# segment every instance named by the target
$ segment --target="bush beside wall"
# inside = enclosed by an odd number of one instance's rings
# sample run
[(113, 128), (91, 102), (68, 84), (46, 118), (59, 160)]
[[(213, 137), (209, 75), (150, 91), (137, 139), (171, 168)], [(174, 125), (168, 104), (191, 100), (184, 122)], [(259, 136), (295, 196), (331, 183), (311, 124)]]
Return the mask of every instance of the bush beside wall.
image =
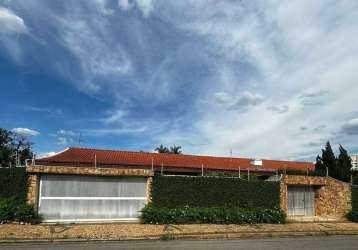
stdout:
[(270, 209), (275, 209), (280, 207), (280, 190), (279, 183), (275, 182), (251, 181), (250, 182), (236, 178), (210, 177), (201, 177), (157, 176), (153, 178), (152, 187), (152, 203), (154, 207), (174, 208), (187, 206), (192, 207), (203, 207), (207, 208), (214, 207), (225, 207), (256, 208), (258, 207)]
[(358, 211), (358, 186), (352, 186), (352, 210)]
[(352, 186), (352, 210), (351, 212), (347, 214), (347, 218), (352, 221), (354, 222), (358, 222), (358, 186)]
[(16, 221), (20, 223), (29, 223), (33, 224), (40, 223), (42, 219), (35, 211), (33, 206), (25, 203), (25, 202), (17, 200), (13, 198), (0, 198), (0, 224), (8, 223), (9, 222)]
[(32, 224), (41, 222), (41, 216), (37, 214), (32, 205), (26, 204), (27, 189), (28, 177), (26, 173), (26, 168), (0, 168), (0, 224), (16, 221), (20, 223), (32, 223)]
[(235, 207), (225, 208), (221, 207), (217, 208), (193, 208), (189, 207), (173, 208), (160, 208), (149, 205), (142, 210), (141, 221), (142, 223), (151, 224), (247, 224), (270, 223), (274, 223), (276, 224), (285, 222), (285, 213), (278, 209), (252, 208), (241, 208)]

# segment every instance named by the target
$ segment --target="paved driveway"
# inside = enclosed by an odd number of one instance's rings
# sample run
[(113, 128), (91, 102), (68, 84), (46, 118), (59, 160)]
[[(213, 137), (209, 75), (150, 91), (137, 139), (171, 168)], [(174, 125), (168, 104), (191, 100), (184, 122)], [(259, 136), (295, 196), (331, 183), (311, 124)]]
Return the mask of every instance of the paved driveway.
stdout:
[(225, 249), (225, 250), (238, 249), (245, 249), (258, 250), (260, 249), (271, 250), (289, 249), (306, 250), (310, 249), (315, 250), (325, 250), (330, 249), (338, 250), (342, 249), (347, 250), (353, 249), (356, 250), (358, 245), (358, 236), (328, 236), (324, 237), (312, 237), (290, 238), (251, 239), (249, 240), (184, 240), (162, 241), (151, 241), (129, 242), (118, 242), (74, 243), (58, 244), (60, 243), (48, 244), (24, 244), (0, 245), (0, 249), (5, 250), (9, 249), (22, 250), (28, 249), (30, 250), (41, 249), (59, 250), (63, 249), (74, 250), (78, 250), (82, 249), (87, 250), (102, 250), (127, 249), (146, 250), (169, 249), (180, 250), (178, 249), (202, 250)]

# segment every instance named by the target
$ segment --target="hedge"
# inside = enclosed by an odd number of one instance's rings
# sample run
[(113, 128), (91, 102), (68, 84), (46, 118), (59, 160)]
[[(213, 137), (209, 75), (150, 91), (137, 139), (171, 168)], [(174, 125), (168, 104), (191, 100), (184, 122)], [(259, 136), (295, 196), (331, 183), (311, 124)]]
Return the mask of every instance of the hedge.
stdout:
[(36, 213), (33, 206), (25, 203), (14, 198), (0, 198), (0, 224), (8, 223), (9, 222), (16, 221), (22, 223), (29, 223), (33, 224), (40, 223), (42, 219), (42, 217)]
[(354, 176), (353, 175), (353, 180), (352, 180), (354, 185), (358, 185), (358, 175)]
[(352, 186), (352, 210), (358, 211), (358, 186)]
[(192, 208), (187, 206), (179, 208), (162, 208), (154, 207), (151, 205), (147, 205), (141, 212), (141, 216), (140, 218), (142, 223), (151, 224), (247, 224), (270, 223), (278, 224), (285, 222), (285, 213), (278, 209), (253, 208), (241, 208), (235, 207), (225, 208), (221, 207), (213, 208)]
[(215, 207), (241, 207), (274, 209), (280, 207), (280, 188), (278, 182), (248, 181), (242, 180), (238, 178), (210, 177), (192, 177), (170, 176), (154, 176), (152, 184), (152, 203), (154, 207), (163, 208), (172, 208), (188, 206), (193, 207), (202, 207), (206, 208)]
[(12, 197), (19, 200), (24, 200), (26, 199), (27, 189), (27, 176), (25, 168), (13, 167), (15, 168), (0, 168), (0, 198), (8, 198)]
[(347, 214), (347, 218), (352, 221), (357, 222), (358, 222), (358, 186), (352, 186), (351, 190), (352, 192), (352, 198), (351, 196), (352, 202), (352, 210), (351, 212)]
[(26, 204), (27, 186), (27, 178), (26, 169), (17, 167), (15, 168), (0, 168), (0, 224), (16, 221), (22, 223), (37, 223), (41, 222), (41, 216), (36, 213), (32, 205)]

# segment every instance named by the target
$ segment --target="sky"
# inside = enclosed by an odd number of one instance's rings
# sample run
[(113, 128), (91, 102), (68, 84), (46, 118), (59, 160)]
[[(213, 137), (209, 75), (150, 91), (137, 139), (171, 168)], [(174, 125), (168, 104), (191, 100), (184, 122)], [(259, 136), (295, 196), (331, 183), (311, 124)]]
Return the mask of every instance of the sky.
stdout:
[(34, 142), (34, 150), (40, 155), (59, 151), (72, 146), (140, 151), (153, 151), (158, 144), (182, 146), (184, 153), (191, 154), (297, 160), (313, 160), (328, 139), (336, 148), (340, 143), (352, 153), (358, 153), (358, 1), (302, 0), (233, 1), (195, 0), (168, 1), (164, 0), (0, 0), (0, 126), (24, 135)]

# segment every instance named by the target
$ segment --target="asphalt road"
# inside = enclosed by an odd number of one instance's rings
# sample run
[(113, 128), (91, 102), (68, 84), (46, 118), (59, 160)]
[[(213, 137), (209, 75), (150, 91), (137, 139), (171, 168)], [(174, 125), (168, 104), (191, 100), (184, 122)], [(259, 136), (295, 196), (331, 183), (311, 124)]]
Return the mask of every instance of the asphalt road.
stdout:
[(327, 236), (325, 237), (312, 237), (290, 238), (251, 239), (245, 240), (181, 240), (159, 241), (118, 242), (100, 242), (78, 243), (63, 243), (41, 244), (31, 244), (27, 243), (19, 244), (0, 244), (0, 249), (4, 250), (11, 249), (19, 250), (30, 249), (30, 250), (41, 249), (60, 250), (64, 249), (73, 250), (78, 250), (82, 249), (87, 250), (98, 250), (131, 249), (142, 250), (172, 249), (177, 250), (181, 249), (200, 250), (204, 250), (223, 249), (228, 250), (235, 249), (245, 249), (256, 250), (261, 249), (268, 250), (293, 249), (306, 250), (310, 249), (315, 250), (328, 250), (326, 249), (343, 250), (358, 249), (358, 236)]

